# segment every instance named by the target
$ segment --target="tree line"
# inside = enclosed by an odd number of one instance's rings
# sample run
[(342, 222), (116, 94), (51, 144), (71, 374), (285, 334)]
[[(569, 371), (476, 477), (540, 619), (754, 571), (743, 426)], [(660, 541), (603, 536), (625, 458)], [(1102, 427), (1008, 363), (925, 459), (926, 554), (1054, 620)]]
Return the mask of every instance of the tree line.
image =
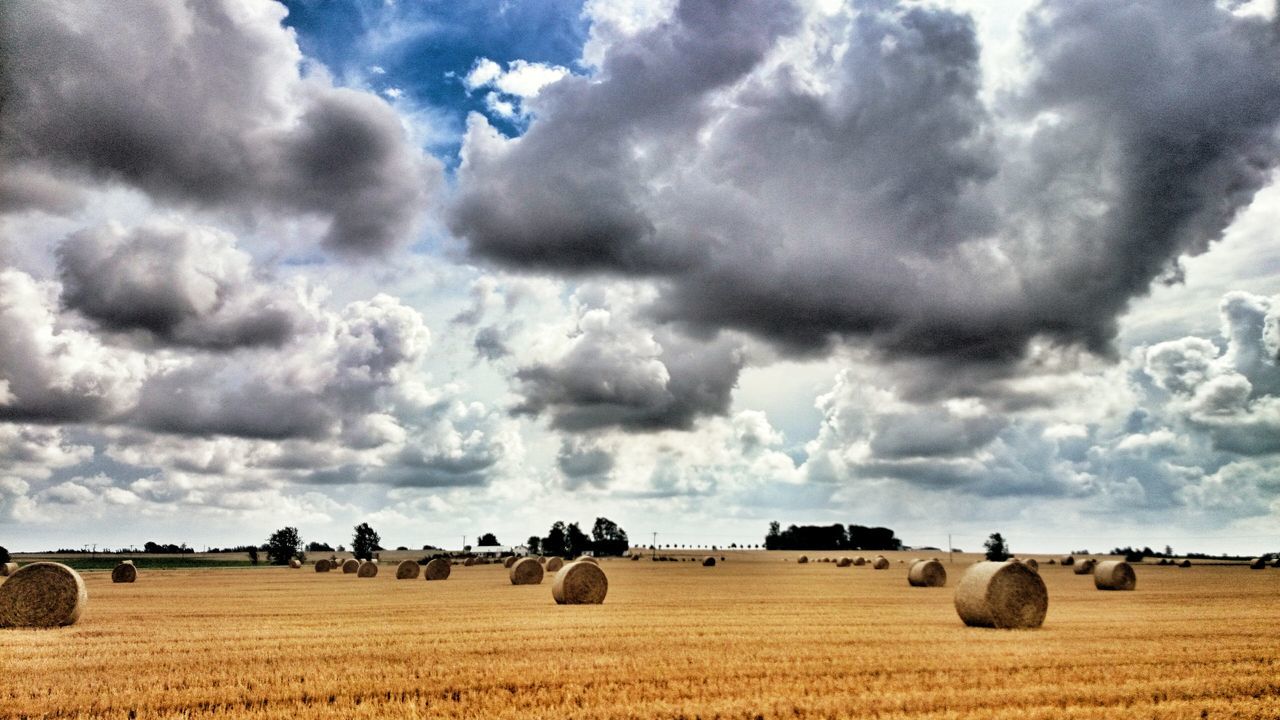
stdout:
[(770, 522), (768, 533), (765, 537), (765, 549), (772, 550), (897, 550), (902, 549), (902, 543), (891, 529), (883, 527), (869, 527), (853, 524), (846, 526), (838, 523), (827, 526), (803, 525), (790, 525), (784, 531), (778, 521)]

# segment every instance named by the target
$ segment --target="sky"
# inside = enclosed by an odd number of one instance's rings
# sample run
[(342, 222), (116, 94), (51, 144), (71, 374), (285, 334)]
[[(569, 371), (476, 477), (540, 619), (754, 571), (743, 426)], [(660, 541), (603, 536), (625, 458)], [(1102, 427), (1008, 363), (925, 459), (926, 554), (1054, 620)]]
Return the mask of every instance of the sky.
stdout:
[(1123, 544), (1245, 554), (1280, 550), (1280, 34), (1274, 0), (515, 0), (401, 1), (133, 0), (109, 4), (18, 0), (0, 5), (0, 536), (10, 550), (179, 543), (198, 548), (262, 542), (277, 527), (296, 526), (306, 541), (349, 543), (353, 525), (370, 522), (388, 547), (455, 546), (486, 531), (511, 544), (563, 522), (612, 518), (640, 543), (718, 545), (761, 543), (769, 523), (888, 525), (909, 545), (974, 549), (999, 530), (1015, 552), (1103, 551)]

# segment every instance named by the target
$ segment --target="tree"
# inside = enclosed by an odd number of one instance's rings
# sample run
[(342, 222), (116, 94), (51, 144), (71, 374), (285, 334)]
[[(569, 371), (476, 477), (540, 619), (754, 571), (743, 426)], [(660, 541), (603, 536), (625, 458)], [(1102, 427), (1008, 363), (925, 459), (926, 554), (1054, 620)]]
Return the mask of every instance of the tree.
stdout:
[(1002, 561), (1007, 560), (1010, 556), (1006, 542), (999, 532), (990, 535), (988, 539), (984, 544), (986, 551), (986, 559), (990, 561)]
[(255, 566), (259, 564), (259, 553), (257, 547), (251, 547), (248, 551), (249, 561), (250, 559), (251, 564)]
[(525, 543), (527, 545), (531, 554), (540, 554), (541, 537), (536, 536), (530, 536)]
[(292, 558), (301, 554), (302, 548), (302, 543), (297, 527), (285, 527), (276, 531), (271, 535), (266, 544), (266, 552), (269, 563), (275, 565), (287, 565)]
[(569, 557), (576, 557), (592, 550), (591, 540), (580, 528), (577, 522), (568, 525), (566, 532), (566, 549)]
[(493, 533), (483, 533), (477, 542), (477, 546), (482, 547), (487, 547), (500, 546), (499, 541)]
[(568, 549), (566, 545), (566, 535), (565, 524), (561, 521), (556, 521), (552, 526), (547, 536), (542, 539), (541, 548), (543, 555), (568, 557)]
[(597, 517), (592, 532), (592, 546), (596, 555), (605, 555), (620, 556), (626, 553), (630, 546), (628, 536), (622, 528), (605, 517)]
[(352, 545), (352, 553), (356, 559), (373, 560), (373, 552), (382, 550), (379, 534), (366, 523), (355, 526)]
[(309, 552), (333, 552), (333, 548), (326, 543), (322, 543), (313, 541), (306, 544), (306, 550)]

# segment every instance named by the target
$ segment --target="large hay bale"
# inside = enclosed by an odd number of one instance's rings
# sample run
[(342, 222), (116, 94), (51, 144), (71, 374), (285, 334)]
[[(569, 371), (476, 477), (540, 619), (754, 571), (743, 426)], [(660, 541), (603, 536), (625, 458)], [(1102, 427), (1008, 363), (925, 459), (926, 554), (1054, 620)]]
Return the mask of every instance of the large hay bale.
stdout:
[(429, 581), (434, 580), (445, 580), (450, 576), (451, 570), (451, 562), (442, 558), (435, 558), (428, 562), (423, 571), (424, 578)]
[(1128, 562), (1112, 560), (1098, 563), (1095, 568), (1094, 573), (1095, 587), (1100, 590), (1134, 590), (1136, 583), (1136, 574)]
[(873, 560), (872, 565), (873, 569), (878, 570), (887, 569), (890, 564), (887, 558), (882, 556), (878, 556)]
[(545, 567), (546, 572), (557, 572), (564, 567), (565, 564), (563, 559), (559, 557), (552, 557), (547, 560)]
[(377, 564), (372, 562), (367, 562), (360, 565), (356, 572), (358, 578), (372, 578), (377, 576), (379, 568)]
[(850, 567), (852, 564), (852, 559), (847, 557), (841, 557), (837, 563), (837, 567), (842, 568)]
[(703, 567), (714, 567), (717, 562), (716, 558), (712, 556), (708, 556), (703, 559), (701, 563)]
[(344, 574), (354, 574), (358, 572), (362, 564), (357, 560), (353, 559), (349, 559), (342, 563), (342, 570)]
[(864, 566), (867, 562), (866, 557), (859, 556), (853, 559), (853, 566)]
[(598, 559), (592, 556), (581, 556), (576, 558), (574, 562), (588, 562), (594, 564), (599, 565)]
[(806, 564), (809, 562), (809, 558), (806, 556), (802, 555), (797, 559), (797, 563), (800, 564)]
[(1033, 558), (1029, 558), (1022, 561), (1024, 565), (1025, 565), (1034, 571), (1038, 573), (1039, 565), (1038, 561)]
[(1074, 557), (1071, 555), (1066, 555), (1061, 558), (1060, 564), (1064, 566), (1070, 566), (1074, 565), (1075, 561)]
[(1075, 565), (1073, 572), (1077, 575), (1085, 575), (1092, 574), (1097, 564), (1096, 560), (1092, 558), (1086, 558)]
[(1255, 570), (1266, 569), (1266, 559), (1262, 557), (1259, 557), (1254, 559), (1250, 565), (1250, 568)]
[(74, 624), (80, 617), (88, 601), (88, 594), (82, 579), (76, 571), (60, 563), (37, 562), (25, 565), (10, 574), (5, 582), (0, 585), (0, 627), (56, 627)]
[(332, 565), (330, 561), (326, 559), (320, 559), (315, 564), (314, 568), (316, 573), (327, 573), (332, 569)]
[(18, 570), (19, 567), (17, 563), (11, 562), (0, 565), (0, 577), (6, 577), (11, 575)]
[(503, 562), (504, 568), (509, 569), (516, 563), (517, 559), (515, 556), (508, 556)]
[(525, 558), (519, 560), (512, 565), (509, 571), (510, 582), (514, 585), (540, 584), (544, 577), (544, 570), (542, 564), (531, 558)]
[(292, 569), (301, 569), (302, 565), (301, 561), (296, 558), (294, 558), (289, 561), (289, 567)]
[(137, 578), (137, 568), (131, 563), (119, 563), (112, 571), (111, 578), (113, 583), (134, 583)]
[(557, 572), (552, 585), (552, 596), (557, 604), (600, 604), (604, 601), (608, 587), (607, 577), (602, 569), (596, 564), (585, 562), (574, 562), (566, 565)]
[(1044, 582), (1039, 575), (1020, 563), (1006, 562), (977, 562), (967, 570), (957, 587), (954, 602), (958, 614), (967, 626), (1006, 629), (1033, 628), (1041, 626), (1047, 613), (1048, 595)]
[(915, 587), (942, 587), (946, 585), (947, 575), (945, 568), (938, 560), (919, 560), (910, 566), (908, 573), (909, 585)]
[(396, 580), (409, 580), (416, 579), (420, 576), (421, 569), (417, 561), (411, 560), (405, 560), (397, 565), (396, 576)]

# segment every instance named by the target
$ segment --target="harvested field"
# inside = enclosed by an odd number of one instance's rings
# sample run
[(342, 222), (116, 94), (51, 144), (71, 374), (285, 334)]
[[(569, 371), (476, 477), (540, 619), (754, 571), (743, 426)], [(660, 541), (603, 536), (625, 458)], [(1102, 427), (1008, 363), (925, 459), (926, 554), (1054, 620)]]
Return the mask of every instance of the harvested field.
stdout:
[[(888, 570), (848, 569), (780, 562), (786, 553), (727, 553), (730, 562), (710, 574), (698, 564), (601, 560), (610, 587), (604, 605), (555, 605), (548, 584), (514, 586), (501, 564), (470, 568), (443, 582), (397, 582), (392, 572), (361, 580), (270, 568), (148, 571), (145, 584), (112, 584), (109, 571), (84, 572), (91, 599), (77, 625), (55, 630), (0, 630), (0, 717), (37, 716), (96, 718), (152, 717), (623, 718), (909, 718), (1271, 718), (1280, 715), (1280, 571), (1248, 571), (1248, 565), (1178, 568), (1136, 563), (1141, 581), (1134, 592), (1101, 593), (1069, 567), (1041, 567), (1051, 601), (1043, 628), (1027, 632), (966, 628), (955, 613), (952, 587), (925, 592), (908, 588), (903, 553)], [(369, 618), (340, 642), (314, 625), (333, 615)], [(958, 579), (974, 556), (944, 566)], [(433, 633), (423, 633), (423, 617), (440, 618)], [(149, 618), (146, 633), (137, 632), (139, 617)]]

